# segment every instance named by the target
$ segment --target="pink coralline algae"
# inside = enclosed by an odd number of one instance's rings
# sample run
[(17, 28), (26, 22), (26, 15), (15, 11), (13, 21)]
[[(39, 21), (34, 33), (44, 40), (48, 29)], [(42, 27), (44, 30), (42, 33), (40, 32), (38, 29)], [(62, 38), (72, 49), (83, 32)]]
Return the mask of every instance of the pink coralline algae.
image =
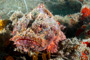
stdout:
[(40, 5), (34, 9), (29, 13), (25, 15), (19, 20), (18, 21), (15, 25), (13, 31), (13, 38), (12, 36), (11, 41), (13, 41), (17, 48), (24, 51), (24, 52), (35, 51), (39, 52), (42, 51), (46, 50), (47, 52), (56, 53), (58, 50), (58, 42), (66, 39), (66, 38), (63, 32), (62, 32), (58, 23), (53, 17), (54, 17), (50, 11), (46, 9), (44, 5), (42, 4)]

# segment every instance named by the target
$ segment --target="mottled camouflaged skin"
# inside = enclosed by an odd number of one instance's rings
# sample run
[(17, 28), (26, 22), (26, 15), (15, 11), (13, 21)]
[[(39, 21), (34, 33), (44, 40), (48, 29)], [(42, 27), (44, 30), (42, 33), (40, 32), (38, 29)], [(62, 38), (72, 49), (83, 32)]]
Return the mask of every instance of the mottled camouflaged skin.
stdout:
[(44, 50), (48, 50), (46, 51), (49, 52), (54, 53), (58, 51), (57, 49), (58, 47), (58, 42), (62, 40), (65, 40), (66, 38), (62, 31), (61, 32), (60, 27), (56, 21), (55, 21), (51, 12), (47, 10), (43, 4), (42, 4), (36, 8), (28, 14), (23, 16), (22, 20), (17, 22), (17, 23), (14, 28), (13, 33), (13, 38), (10, 40), (14, 41), (14, 43), (18, 49), (19, 48), (21, 50), (25, 51), (23, 52), (34, 51), (39, 51), (39, 52)]

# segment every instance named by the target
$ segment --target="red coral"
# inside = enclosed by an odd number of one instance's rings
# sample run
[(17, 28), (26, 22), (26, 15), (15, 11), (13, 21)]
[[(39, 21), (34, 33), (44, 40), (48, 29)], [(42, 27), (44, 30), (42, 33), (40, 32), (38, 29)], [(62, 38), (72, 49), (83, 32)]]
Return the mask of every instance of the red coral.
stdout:
[(86, 35), (90, 35), (90, 30), (86, 32)]
[(90, 8), (86, 7), (84, 7), (81, 11), (82, 15), (83, 13), (82, 17), (85, 17), (83, 18), (90, 16)]
[(87, 47), (90, 47), (90, 43), (88, 42), (84, 42), (82, 43), (87, 45)]
[(83, 31), (84, 33), (85, 29), (81, 29), (81, 28), (76, 31), (76, 36), (79, 36)]
[(88, 60), (88, 58), (85, 53), (82, 52), (81, 60)]

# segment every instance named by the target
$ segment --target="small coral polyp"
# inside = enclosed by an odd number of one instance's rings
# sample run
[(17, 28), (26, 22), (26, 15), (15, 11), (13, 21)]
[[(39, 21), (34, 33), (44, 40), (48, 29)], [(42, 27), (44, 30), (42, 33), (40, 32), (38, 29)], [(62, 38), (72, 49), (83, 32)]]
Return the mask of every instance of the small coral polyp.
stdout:
[(45, 7), (42, 3), (41, 5), (40, 5), (29, 13), (23, 16), (22, 19), (23, 20), (18, 20), (18, 21), (15, 26), (13, 30), (13, 38), (12, 36), (11, 41), (14, 41), (14, 43), (18, 49), (19, 48), (21, 50), (25, 51), (23, 52), (36, 51), (38, 52), (46, 50), (47, 52), (56, 53), (58, 50), (58, 42), (66, 39), (66, 38), (63, 32), (62, 32), (58, 23), (53, 17), (52, 13), (47, 9)]

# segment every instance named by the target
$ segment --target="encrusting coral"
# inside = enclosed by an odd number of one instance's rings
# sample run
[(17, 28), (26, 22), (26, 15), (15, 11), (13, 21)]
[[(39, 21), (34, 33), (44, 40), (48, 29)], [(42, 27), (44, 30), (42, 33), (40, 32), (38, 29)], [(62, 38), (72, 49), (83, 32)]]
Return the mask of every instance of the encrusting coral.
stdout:
[(6, 20), (2, 20), (1, 18), (0, 23), (0, 31), (3, 30), (7, 23), (7, 21)]
[(9, 20), (5, 20), (1, 19), (0, 22), (0, 52), (4, 50), (4, 48), (8, 46), (10, 42), (9, 40), (11, 37), (9, 28), (6, 27), (9, 26), (10, 22)]

